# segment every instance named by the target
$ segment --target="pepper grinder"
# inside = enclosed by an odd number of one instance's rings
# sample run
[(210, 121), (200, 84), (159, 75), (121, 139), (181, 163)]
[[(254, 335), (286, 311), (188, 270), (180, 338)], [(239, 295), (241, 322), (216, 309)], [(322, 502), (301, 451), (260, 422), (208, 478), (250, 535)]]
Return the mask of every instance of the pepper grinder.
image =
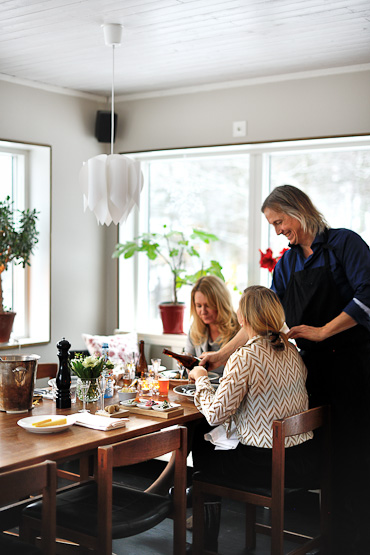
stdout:
[(67, 408), (71, 408), (70, 389), (71, 378), (69, 362), (68, 360), (69, 354), (69, 349), (72, 345), (64, 338), (57, 344), (59, 363), (59, 367), (56, 379), (56, 384), (57, 388), (56, 395), (56, 407), (62, 409)]

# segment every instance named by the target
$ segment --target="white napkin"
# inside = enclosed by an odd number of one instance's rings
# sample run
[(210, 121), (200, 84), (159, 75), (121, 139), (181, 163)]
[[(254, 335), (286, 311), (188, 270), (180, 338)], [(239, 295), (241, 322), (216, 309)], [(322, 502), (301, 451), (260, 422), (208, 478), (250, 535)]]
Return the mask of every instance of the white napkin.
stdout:
[(234, 449), (238, 446), (239, 440), (236, 434), (236, 427), (234, 422), (232, 422), (229, 437), (227, 437), (225, 428), (221, 425), (216, 427), (210, 432), (205, 434), (204, 437), (205, 440), (210, 442), (215, 445), (215, 450), (229, 450)]
[(107, 431), (118, 428), (127, 426), (126, 425), (127, 418), (116, 418), (112, 419), (102, 416), (92, 414), (88, 413), (77, 413), (73, 415), (75, 418), (74, 423), (78, 425), (83, 426), (94, 429), (103, 431)]

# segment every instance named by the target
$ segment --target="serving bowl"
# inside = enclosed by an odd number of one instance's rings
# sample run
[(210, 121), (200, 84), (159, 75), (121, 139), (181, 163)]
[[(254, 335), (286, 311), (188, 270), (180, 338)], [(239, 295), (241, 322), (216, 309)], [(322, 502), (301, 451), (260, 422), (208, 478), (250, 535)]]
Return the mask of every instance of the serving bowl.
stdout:
[(117, 392), (119, 397), (119, 400), (122, 401), (126, 401), (130, 399), (134, 399), (137, 395), (138, 394), (136, 390), (131, 392), (132, 391), (122, 391), (118, 390)]

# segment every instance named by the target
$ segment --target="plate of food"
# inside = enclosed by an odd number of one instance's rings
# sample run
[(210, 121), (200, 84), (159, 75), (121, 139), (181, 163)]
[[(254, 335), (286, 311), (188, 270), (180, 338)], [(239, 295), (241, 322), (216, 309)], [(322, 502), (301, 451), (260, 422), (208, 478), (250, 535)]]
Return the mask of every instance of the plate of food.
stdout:
[[(189, 384), (185, 385), (179, 385), (175, 387), (174, 387), (173, 391), (176, 393), (189, 399), (193, 399), (194, 396), (196, 391), (196, 387), (195, 384)], [(212, 384), (212, 386), (215, 390), (216, 391), (218, 387), (218, 384)]]
[[(175, 386), (182, 383), (188, 383), (187, 374), (184, 375), (186, 375), (186, 379), (182, 378), (181, 372), (179, 370), (173, 369), (175, 370), (171, 370), (161, 371), (160, 374), (164, 376), (169, 378), (170, 384)], [(217, 380), (219, 377), (218, 373), (212, 372), (208, 372), (208, 376), (211, 382)]]
[(63, 431), (71, 427), (74, 423), (74, 419), (68, 417), (61, 417), (57, 415), (41, 415), (39, 416), (35, 416), (24, 418), (18, 421), (17, 424), (28, 432), (42, 434), (58, 433)]
[(133, 407), (137, 406), (140, 402), (141, 401), (137, 398), (132, 398), (126, 400), (120, 401), (120, 404), (124, 406), (131, 407), (129, 406)]
[(152, 406), (152, 409), (156, 411), (163, 412), (182, 406), (180, 404), (176, 403), (170, 403), (169, 401), (165, 400), (164, 401)]
[(155, 407), (158, 403), (155, 401), (151, 399), (146, 399), (148, 400), (140, 400), (140, 402), (136, 405), (137, 407), (142, 409), (149, 410)]

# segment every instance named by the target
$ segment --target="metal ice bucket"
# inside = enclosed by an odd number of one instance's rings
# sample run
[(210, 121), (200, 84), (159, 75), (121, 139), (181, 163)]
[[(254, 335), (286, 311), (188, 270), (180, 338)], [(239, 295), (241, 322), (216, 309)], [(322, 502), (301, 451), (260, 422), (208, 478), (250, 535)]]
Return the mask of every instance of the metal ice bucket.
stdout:
[(36, 354), (20, 356), (20, 355), (0, 356), (0, 411), (5, 411), (8, 413), (21, 413), (29, 411), (32, 408), (33, 394), (37, 368), (37, 364), (40, 357)]

